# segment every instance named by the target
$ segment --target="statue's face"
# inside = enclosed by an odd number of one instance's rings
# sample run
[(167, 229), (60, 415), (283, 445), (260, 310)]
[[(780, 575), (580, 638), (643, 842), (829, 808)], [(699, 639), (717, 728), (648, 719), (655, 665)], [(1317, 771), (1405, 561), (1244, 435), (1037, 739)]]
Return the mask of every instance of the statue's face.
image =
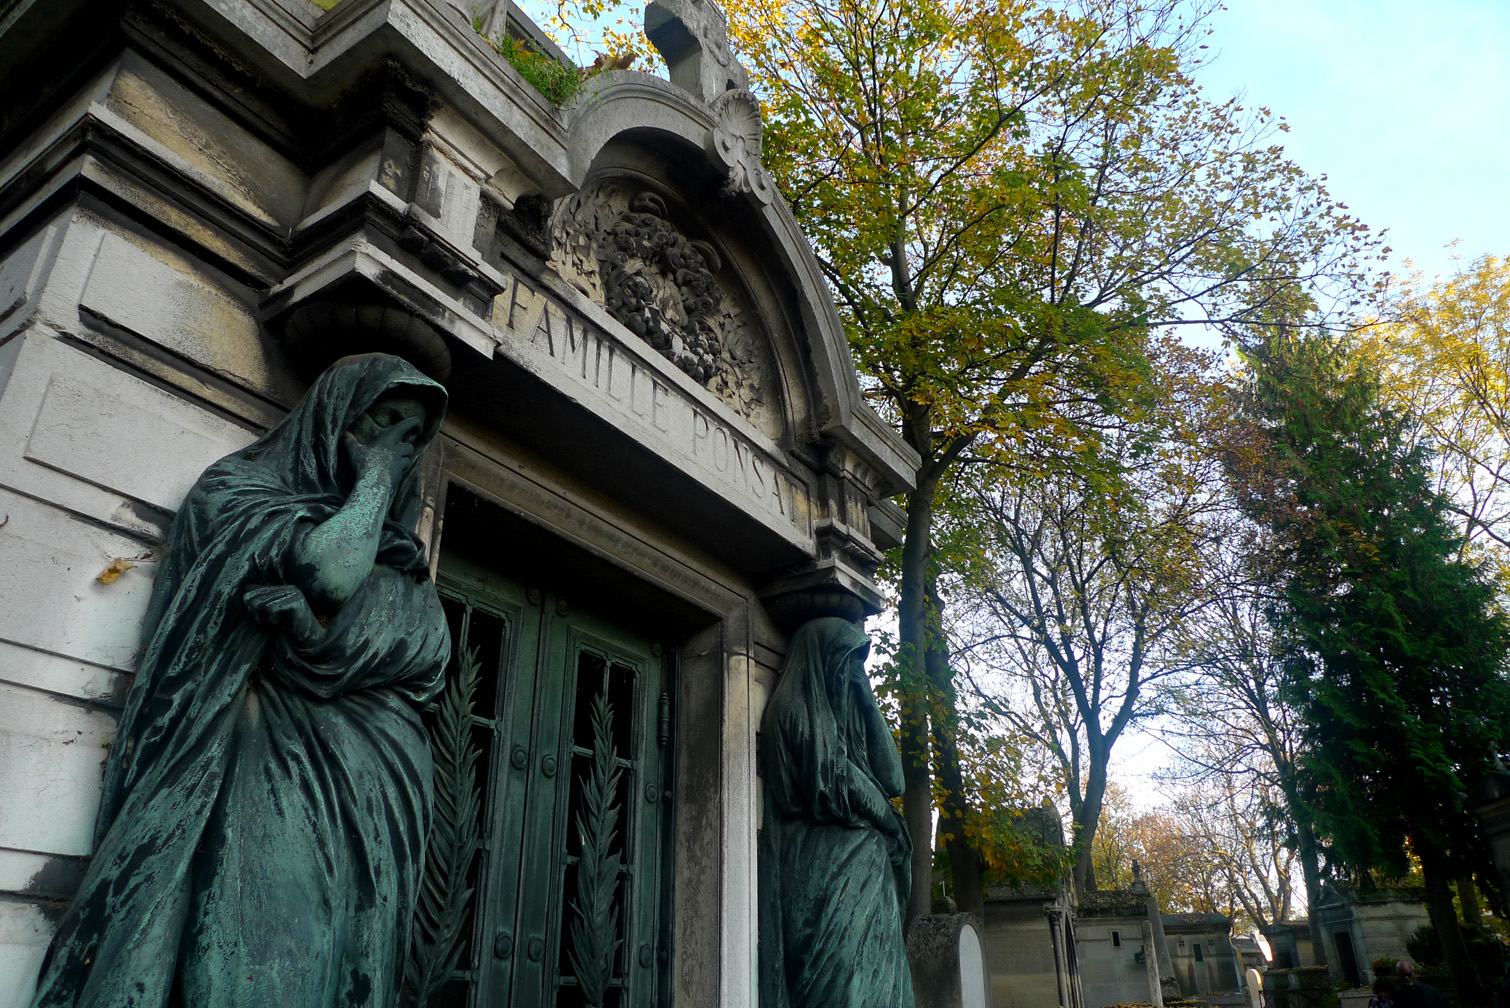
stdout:
[(866, 651), (857, 651), (850, 658), (847, 665), (847, 681), (849, 688), (862, 697), (871, 693), (872, 689), (870, 678), (866, 665)]
[(370, 444), (384, 432), (392, 428), (407, 425), (409, 429), (401, 436), (402, 443), (414, 445), (423, 432), (426, 407), (418, 398), (398, 392), (384, 394), (351, 425), (350, 432), (362, 445)]

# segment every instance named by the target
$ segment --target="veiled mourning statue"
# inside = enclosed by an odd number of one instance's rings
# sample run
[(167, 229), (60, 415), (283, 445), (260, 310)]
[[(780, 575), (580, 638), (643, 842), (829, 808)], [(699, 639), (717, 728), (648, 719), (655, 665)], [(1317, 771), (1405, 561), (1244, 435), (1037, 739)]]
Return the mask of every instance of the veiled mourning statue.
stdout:
[(903, 913), (910, 886), (910, 843), (903, 820), (886, 799), (902, 793), (902, 767), (895, 743), (880, 713), (864, 667), (870, 639), (855, 625), (837, 617), (806, 622), (794, 635), (779, 680), (763, 716), (762, 757), (766, 799), (760, 854), (762, 1008), (911, 1008), (914, 1002), (903, 934)]
[(207, 468), (178, 512), (143, 628), (143, 655), (109, 759), (91, 867), (44, 961), (35, 1006), (385, 1008), (395, 1003), (429, 820), (432, 764), (419, 710), (440, 687), (451, 645), (415, 525), (419, 503), (414, 461), (437, 430), (445, 407), (445, 390), (396, 357), (375, 354), (344, 358), (330, 367), (291, 413), (258, 441)]

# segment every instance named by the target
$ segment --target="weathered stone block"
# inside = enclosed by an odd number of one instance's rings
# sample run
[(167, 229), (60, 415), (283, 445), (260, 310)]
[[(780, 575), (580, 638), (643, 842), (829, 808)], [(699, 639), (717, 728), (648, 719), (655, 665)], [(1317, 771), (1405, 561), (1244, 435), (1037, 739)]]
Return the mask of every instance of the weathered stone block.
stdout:
[[(104, 762), (116, 723), (112, 714), (75, 704), (27, 688), (0, 684), (0, 775), (7, 783), (0, 791), (0, 849), (83, 856), (92, 852), (92, 832), (100, 791)], [(25, 880), (0, 877), (0, 891), (25, 891)]]
[(35, 904), (0, 900), (0, 1008), (24, 1008), (30, 1001), (35, 988), (37, 972), (42, 958), (55, 927), (53, 916)]
[[(34, 330), (0, 349), (0, 483), (150, 541), (161, 539), (170, 516), (198, 474), (208, 463), (253, 440), (249, 430), (73, 348), (44, 330)], [(123, 556), (145, 552), (139, 547)]]
[(990, 1003), (989, 974), (980, 937), (980, 923), (972, 914), (934, 914), (915, 918), (907, 933), (907, 950), (917, 1008), (986, 1008)]
[(129, 669), (137, 650), (141, 621), (152, 585), (153, 564), (142, 561), (113, 584), (104, 584), (95, 579), (115, 558), (142, 557), (143, 543), (72, 518), (50, 506), (0, 490), (0, 520), (9, 519), (0, 538), (0, 597), (12, 601), (0, 608), (0, 638), (19, 645), (97, 665)]

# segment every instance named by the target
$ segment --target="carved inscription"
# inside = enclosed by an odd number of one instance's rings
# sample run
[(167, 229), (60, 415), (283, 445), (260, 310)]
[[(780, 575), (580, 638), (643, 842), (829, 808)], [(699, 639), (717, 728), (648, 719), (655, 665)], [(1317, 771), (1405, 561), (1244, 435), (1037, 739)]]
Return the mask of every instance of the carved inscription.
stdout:
[(789, 525), (805, 537), (810, 533), (810, 507), (805, 486), (792, 479), (769, 453), (665, 378), (643, 358), (601, 330), (566, 311), (558, 302), (515, 276), (508, 276), (505, 292), (494, 300), (492, 325), (559, 376), (570, 380), (576, 392), (591, 396), (626, 421), (623, 426), (651, 439), (660, 455), (674, 461), (742, 507), (774, 523)]

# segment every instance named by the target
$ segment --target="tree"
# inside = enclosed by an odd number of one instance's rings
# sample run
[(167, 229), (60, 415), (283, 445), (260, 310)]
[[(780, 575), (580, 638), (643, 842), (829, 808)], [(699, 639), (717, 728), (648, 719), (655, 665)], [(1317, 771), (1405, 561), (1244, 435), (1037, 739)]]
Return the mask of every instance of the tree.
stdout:
[(1163, 912), (1219, 913), (1233, 918), (1241, 928), (1265, 926), (1288, 917), (1292, 910), (1294, 854), (1265, 812), (1265, 803), (1277, 799), (1232, 777), (1181, 790), (1172, 808), (1134, 812), (1125, 789), (1112, 782), (1093, 846), (1093, 862), (1098, 881), (1107, 888), (1128, 888), (1134, 880), (1133, 863), (1139, 866), (1142, 878)]
[(1504, 748), (1510, 692), (1501, 670), (1510, 642), (1510, 628), (1493, 606), (1495, 592), (1478, 570), (1462, 558), (1461, 539), (1446, 519), (1448, 503), (1431, 489), (1426, 457), (1405, 420), (1381, 405), (1378, 381), (1335, 342), (1277, 335), (1250, 348), (1246, 414), (1261, 478), (1244, 481), (1245, 506), (1277, 539), (1286, 559), (1279, 602), (1271, 608), (1284, 678), (1283, 694), (1307, 723), (1312, 747), (1299, 761), (1309, 784), (1306, 797), (1319, 831), (1349, 864), (1404, 875), (1410, 854), (1419, 859), (1427, 889), (1428, 908), (1461, 996), (1470, 1001), (1479, 990), (1452, 905), (1451, 880), (1484, 856), (1462, 796), (1489, 769), (1493, 755)]
[(940, 818), (945, 831), (960, 830), (981, 857), (983, 881), (988, 884), (1053, 889), (1065, 878), (1071, 865), (1055, 800), (1063, 793), (1056, 779), (1042, 770), (1030, 756), (1032, 740), (1000, 729), (983, 707), (967, 704), (956, 720), (954, 738), (960, 746), (960, 764), (964, 777), (960, 787), (970, 811), (965, 822), (953, 822)]
[(1234, 773), (1219, 773), (1208, 776), (1201, 786), (1184, 789), (1177, 798), (1175, 822), (1197, 852), (1195, 866), (1196, 885), (1213, 891), (1212, 910), (1233, 917), (1241, 928), (1262, 928), (1289, 918), (1295, 905), (1294, 876), (1296, 852), (1288, 842), (1286, 823), (1273, 814), (1284, 807), (1284, 798), (1271, 784)]
[[(1264, 827), (1266, 843), (1280, 837), (1297, 853), (1308, 906), (1320, 900), (1321, 850), (1302, 790), (1305, 784), (1299, 764), (1306, 747), (1304, 725), (1279, 693), (1282, 680), (1274, 634), (1263, 610), (1277, 601), (1272, 589), (1282, 574), (1282, 564), (1263, 530), (1247, 521), (1233, 521), (1215, 558), (1214, 577), (1222, 583), (1210, 603), (1180, 629), (1182, 660), (1200, 670), (1200, 687), (1182, 692), (1165, 727), (1166, 738), (1174, 738), (1180, 764), (1175, 774), (1198, 793), (1216, 791), (1204, 804), (1232, 808), (1221, 796), (1244, 792), (1259, 799), (1248, 808), (1253, 825)], [(1251, 893), (1241, 901), (1249, 917), (1261, 926), (1287, 917), (1291, 902), (1278, 849), (1249, 866), (1251, 884), (1231, 883)], [(1311, 941), (1319, 964), (1327, 962), (1318, 917), (1308, 917)], [(1242, 436), (1226, 433), (1223, 452), (1230, 462), (1246, 448)], [(1264, 906), (1272, 915), (1264, 920)]]
[[(928, 836), (934, 801), (931, 767), (936, 762), (945, 781), (940, 799), (958, 814), (964, 801), (943, 625), (933, 533), (939, 500), (967, 453), (1060, 459), (1095, 450), (1100, 418), (1139, 394), (1139, 342), (1161, 326), (1202, 325), (1230, 332), (1270, 319), (1273, 286), (1356, 276), (1356, 261), (1373, 244), (1365, 229), (1285, 156), (1272, 134), (1285, 128), (1268, 110), (1203, 100), (1191, 79), (1214, 0), (1015, 0), (982, 6), (963, 0), (730, 0), (729, 36), (763, 102), (765, 161), (811, 241), (839, 303), (870, 394), (922, 457), (917, 489), (906, 497), (907, 532), (897, 567), (906, 820), (915, 839)], [(965, 908), (978, 907), (980, 855), (960, 838), (950, 845), (950, 861)], [(558, 0), (555, 24), (575, 37), (579, 13), (607, 20), (620, 0)], [(642, 42), (604, 31), (610, 49), (644, 51)], [(931, 852), (919, 842), (913, 871), (926, 878)], [(909, 911), (926, 910), (928, 889), (918, 886)]]
[[(1271, 113), (1202, 100), (1190, 78), (1211, 4), (1173, 0), (1011, 0), (984, 6), (960, 0), (741, 0), (730, 5), (730, 35), (764, 101), (766, 160), (814, 247), (839, 303), (870, 392), (922, 458), (917, 487), (907, 498), (906, 538), (897, 567), (906, 817), (914, 838), (928, 837), (934, 801), (930, 767), (935, 758), (948, 783), (941, 797), (951, 815), (964, 803), (950, 735), (952, 697), (933, 541), (937, 506), (966, 453), (1059, 459), (1097, 451), (1100, 418), (1138, 395), (1145, 333), (1179, 323), (1237, 328), (1267, 319), (1271, 286), (1348, 272), (1367, 239), (1366, 232), (1270, 142)], [(962, 908), (979, 904), (979, 854), (960, 836), (948, 849)], [(918, 842), (913, 873), (927, 878), (931, 852)], [(926, 910), (927, 889), (918, 885), (910, 911)]]
[(1136, 876), (1142, 879), (1162, 912), (1224, 912), (1223, 901), (1205, 862), (1207, 854), (1198, 837), (1185, 829), (1185, 824), (1166, 811), (1133, 812), (1125, 790), (1114, 784), (1108, 786), (1108, 796), (1092, 848), (1096, 877), (1103, 888), (1130, 888)]
[(1013, 730), (1035, 740), (1057, 765), (1073, 819), (1080, 853), (1073, 876), (1078, 893), (1096, 887), (1092, 854), (1115, 744), (1129, 726), (1164, 710), (1163, 686), (1182, 666), (1174, 649), (1182, 625), (1209, 600), (1201, 571), (1219, 528), (1210, 521), (1221, 504), (1221, 471), (1216, 454), (1201, 450), (1213, 423), (1204, 356), (1170, 338), (1144, 351), (1150, 362), (1145, 384), (1156, 392), (1137, 418), (1102, 431), (1100, 450), (1072, 469), (1045, 473), (981, 466), (970, 474), (984, 480), (972, 492), (965, 535), (980, 545), (959, 584), (961, 623), (977, 637), (969, 645), (970, 659), (1005, 677), (1004, 694), (972, 677), (989, 704)]
[(1092, 869), (1098, 882), (1108, 888), (1124, 888), (1132, 882), (1131, 863), (1139, 857), (1133, 835), (1132, 822), (1135, 817), (1129, 796), (1124, 788), (1115, 781), (1108, 781), (1097, 831), (1091, 845)]
[(1417, 419), (1414, 433), (1427, 446), (1439, 491), (1464, 532), (1465, 542), (1475, 544), (1496, 562), (1501, 580), (1510, 574), (1510, 260), (1485, 255), (1451, 277), (1429, 284), (1419, 278), (1397, 285), (1383, 322), (1366, 330), (1358, 349), (1380, 376), (1382, 400), (1394, 410)]

